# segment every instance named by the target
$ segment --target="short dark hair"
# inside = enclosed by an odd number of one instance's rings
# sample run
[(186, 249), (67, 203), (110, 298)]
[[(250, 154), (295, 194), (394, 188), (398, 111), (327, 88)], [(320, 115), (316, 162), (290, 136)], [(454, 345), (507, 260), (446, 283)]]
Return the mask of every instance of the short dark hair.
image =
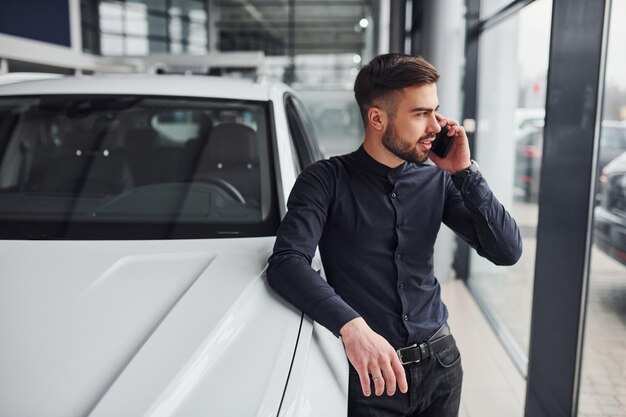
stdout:
[(422, 84), (429, 84), (436, 83), (439, 78), (439, 74), (433, 65), (420, 56), (413, 56), (397, 53), (390, 53), (377, 56), (361, 69), (356, 78), (354, 86), (355, 97), (365, 124), (367, 124), (367, 113), (369, 108), (377, 104), (385, 106), (384, 110), (390, 113), (395, 113), (393, 98), (394, 93), (405, 88)]

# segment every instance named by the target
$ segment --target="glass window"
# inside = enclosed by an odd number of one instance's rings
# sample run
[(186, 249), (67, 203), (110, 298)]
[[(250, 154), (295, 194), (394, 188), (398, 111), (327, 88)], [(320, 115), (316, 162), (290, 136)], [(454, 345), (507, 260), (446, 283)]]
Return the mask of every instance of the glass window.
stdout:
[[(186, 52), (197, 54), (206, 53), (208, 44), (207, 23), (207, 13), (204, 1), (198, 0), (136, 0), (123, 2), (114, 0), (101, 0), (96, 3), (99, 16), (99, 25), (89, 24), (94, 18), (89, 15), (87, 5), (81, 2), (84, 18), (82, 23), (85, 33), (90, 26), (96, 28), (93, 36), (86, 35), (85, 50), (94, 51), (99, 50), (104, 55), (145, 55), (149, 53)], [(95, 48), (93, 44), (100, 41), (100, 48)], [(172, 51), (167, 51), (170, 44)]]
[(96, 23), (94, 19), (93, 13), (91, 13), (91, 5), (89, 1), (87, 0), (81, 0), (80, 2), (81, 16), (81, 20), (84, 26), (85, 25), (92, 25)]
[(626, 15), (626, 0), (612, 0), (603, 103), (602, 125), (600, 129), (598, 163), (599, 175), (596, 191), (596, 206), (594, 210), (594, 243), (592, 247), (587, 301), (578, 415), (582, 417), (603, 416), (626, 416), (626, 392), (624, 382), (626, 378), (626, 303), (626, 81), (626, 63), (623, 52), (626, 47), (626, 26), (620, 24), (620, 19)]
[(548, 0), (538, 0), (523, 8), (516, 14), (481, 33), (479, 49), (478, 109), (475, 158), (496, 196), (507, 208), (516, 220), (522, 233), (524, 248), (523, 256), (515, 266), (505, 268), (496, 266), (472, 252), (469, 286), (497, 325), (499, 335), (505, 340), (521, 370), (525, 373), (528, 355), (538, 213), (537, 197), (543, 144), (543, 129), (548, 62), (552, 3)]
[(206, 12), (207, 11), (199, 9), (195, 9), (197, 10), (190, 10), (188, 16), (191, 22), (194, 23), (205, 24), (205, 23), (207, 19)]
[(507, 4), (512, 3), (512, 0), (480, 0), (480, 15), (481, 19), (487, 18), (500, 10), (506, 6)]
[(170, 51), (171, 53), (176, 54), (183, 53), (184, 51), (182, 43), (179, 41), (172, 41), (174, 42), (170, 43)]
[(116, 3), (101, 2), (99, 8), (100, 24), (100, 28), (103, 32), (114, 33), (121, 33), (123, 30), (123, 19), (124, 11), (122, 3)]
[(152, 37), (156, 36), (166, 38), (167, 36), (167, 18), (160, 16), (148, 15), (148, 34)]
[(180, 238), (263, 236), (275, 234), (278, 222), (270, 154), (266, 103), (202, 99), (182, 99), (134, 96), (44, 96), (0, 99), (0, 238), (25, 238), (36, 237), (52, 239), (73, 238), (97, 239)]
[(141, 37), (132, 37), (128, 36), (130, 37), (125, 38), (125, 50), (124, 54), (131, 56), (143, 55), (147, 55), (149, 51), (148, 44), (148, 39)]
[(188, 39), (189, 43), (202, 44), (206, 43), (207, 39), (206, 27), (200, 24), (189, 24), (188, 29)]
[(205, 11), (205, 7), (203, 1), (199, 0), (171, 0), (171, 9), (175, 9), (179, 13), (185, 16), (189, 16), (192, 11)]
[(165, 10), (166, 6), (166, 0), (126, 0), (127, 4), (136, 3), (145, 5), (148, 9), (161, 11)]
[(202, 45), (190, 44), (186, 46), (186, 51), (194, 55), (201, 55), (206, 53), (206, 45)]
[(101, 41), (101, 50), (103, 55), (116, 56), (124, 54), (124, 38), (120, 35), (115, 35), (102, 33), (100, 41)]
[(168, 53), (168, 46), (167, 42), (158, 40), (150, 40), (149, 43), (149, 49), (150, 53)]
[(147, 13), (145, 6), (137, 5), (136, 6), (128, 5), (126, 8), (124, 23), (124, 32), (129, 35), (142, 36), (147, 36), (148, 32), (148, 28)]
[(176, 16), (171, 16), (169, 20), (169, 35), (171, 40), (179, 41), (183, 39), (183, 23), (180, 17)]
[(94, 36), (94, 32), (91, 28), (83, 26), (81, 30), (83, 51), (93, 54), (96, 54), (97, 48), (97, 40), (98, 42), (97, 36)]

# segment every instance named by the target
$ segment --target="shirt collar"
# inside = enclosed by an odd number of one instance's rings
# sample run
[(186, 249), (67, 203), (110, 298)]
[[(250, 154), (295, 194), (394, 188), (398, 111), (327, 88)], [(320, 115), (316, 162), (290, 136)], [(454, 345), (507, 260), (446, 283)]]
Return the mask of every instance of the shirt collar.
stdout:
[(377, 176), (387, 178), (390, 176), (396, 176), (403, 172), (408, 166), (410, 164), (406, 161), (397, 167), (391, 168), (377, 161), (368, 154), (362, 145), (353, 153), (353, 154), (358, 165), (365, 169), (367, 171)]

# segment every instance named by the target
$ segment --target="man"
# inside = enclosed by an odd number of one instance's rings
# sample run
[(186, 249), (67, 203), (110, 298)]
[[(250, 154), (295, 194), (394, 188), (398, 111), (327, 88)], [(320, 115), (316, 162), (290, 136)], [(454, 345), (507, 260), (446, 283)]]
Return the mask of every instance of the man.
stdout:
[[(459, 124), (438, 114), (437, 82), (439, 75), (433, 66), (422, 58), (398, 54), (387, 54), (376, 57), (359, 72), (354, 88), (365, 126), (364, 144), (354, 153), (314, 163), (300, 175), (289, 198), (288, 211), (280, 227), (267, 275), (270, 285), (281, 295), (342, 339), (350, 365), (348, 416), (457, 416), (459, 408), (462, 376), (459, 352), (446, 323), (448, 312), (440, 297), (440, 287), (433, 273), (433, 249), (440, 223), (445, 223), (483, 256), (500, 265), (511, 265), (519, 259), (522, 247), (520, 234), (515, 222), (493, 195), (470, 155), (466, 133)], [(447, 157), (441, 158), (430, 152), (433, 138), (446, 125), (450, 136), (456, 136)], [(309, 266), (318, 243), (328, 282)], [(435, 165), (425, 163), (428, 157)]]

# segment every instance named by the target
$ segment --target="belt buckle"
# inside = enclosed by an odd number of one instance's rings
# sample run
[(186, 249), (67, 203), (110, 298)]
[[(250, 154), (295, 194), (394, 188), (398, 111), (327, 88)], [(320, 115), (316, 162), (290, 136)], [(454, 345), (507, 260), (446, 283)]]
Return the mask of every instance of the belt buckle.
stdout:
[(422, 359), (422, 353), (420, 348), (420, 359), (412, 361), (409, 361), (405, 362), (402, 357), (402, 352), (411, 349), (418, 347), (418, 343), (416, 343), (412, 345), (407, 347), (401, 348), (396, 350), (397, 355), (399, 359), (403, 366), (404, 365), (414, 363), (420, 363)]

